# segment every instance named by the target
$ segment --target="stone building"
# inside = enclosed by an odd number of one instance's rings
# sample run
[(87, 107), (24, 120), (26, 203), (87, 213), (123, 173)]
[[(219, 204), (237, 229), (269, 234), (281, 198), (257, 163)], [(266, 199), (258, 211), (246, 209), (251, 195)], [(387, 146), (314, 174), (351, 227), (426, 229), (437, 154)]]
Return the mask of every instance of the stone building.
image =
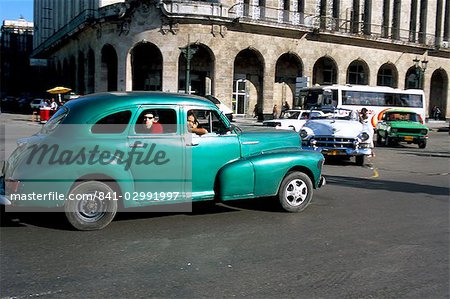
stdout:
[(34, 87), (32, 77), (34, 74), (30, 65), (29, 57), (33, 49), (32, 43), (33, 39), (33, 23), (21, 18), (17, 20), (3, 20), (1, 28), (0, 47), (0, 96), (25, 96), (34, 91)]
[(450, 7), (448, 0), (250, 0), (212, 0), (206, 1), (156, 0), (69, 0), (65, 1), (35, 0), (35, 16), (34, 57), (48, 59), (53, 74), (52, 85), (65, 84), (81, 94), (117, 90), (157, 90), (173, 92), (188, 91), (197, 94), (213, 94), (232, 107), (237, 115), (251, 115), (256, 102), (262, 107), (265, 114), (271, 115), (273, 104), (281, 105), (285, 100), (291, 103), (299, 84), (343, 84), (384, 85), (401, 88), (424, 88), (428, 108), (437, 105), (450, 117), (449, 94), (450, 54), (449, 44), (450, 26)]

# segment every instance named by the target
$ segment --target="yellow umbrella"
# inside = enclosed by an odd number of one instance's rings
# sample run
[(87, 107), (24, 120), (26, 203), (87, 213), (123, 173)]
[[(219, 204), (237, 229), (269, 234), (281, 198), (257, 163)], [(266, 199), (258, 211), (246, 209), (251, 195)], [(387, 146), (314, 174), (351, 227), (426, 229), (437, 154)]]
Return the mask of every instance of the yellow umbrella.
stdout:
[(52, 94), (63, 94), (71, 91), (71, 89), (66, 87), (58, 86), (59, 87), (55, 87), (46, 91), (49, 93)]

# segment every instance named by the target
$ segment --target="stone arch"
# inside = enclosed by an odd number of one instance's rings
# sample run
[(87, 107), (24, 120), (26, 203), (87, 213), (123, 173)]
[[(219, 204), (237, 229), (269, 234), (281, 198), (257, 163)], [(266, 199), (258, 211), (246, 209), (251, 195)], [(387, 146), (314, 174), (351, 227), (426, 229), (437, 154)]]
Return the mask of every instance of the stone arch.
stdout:
[(253, 111), (253, 107), (257, 104), (261, 113), (262, 113), (264, 105), (263, 100), (264, 63), (264, 59), (259, 51), (251, 47), (249, 47), (239, 52), (236, 56), (234, 62), (233, 87), (232, 108), (234, 113), (240, 115), (250, 115)]
[(163, 56), (159, 48), (151, 42), (144, 41), (135, 45), (131, 51), (132, 84), (132, 90), (141, 90), (162, 91)]
[(330, 85), (338, 83), (338, 68), (337, 64), (334, 59), (328, 56), (325, 56), (318, 59), (314, 65), (313, 70), (313, 78), (312, 82), (314, 86), (316, 84), (323, 85)]
[(296, 92), (296, 84), (297, 78), (302, 77), (303, 69), (303, 65), (301, 59), (295, 53), (289, 52), (281, 55), (276, 62), (275, 73), (274, 97), (275, 101), (280, 107), (286, 100), (291, 108), (293, 106), (293, 102)]
[(113, 91), (117, 90), (118, 82), (118, 58), (117, 53), (114, 47), (110, 44), (106, 44), (102, 47), (101, 54), (101, 67), (100, 71), (101, 73), (100, 77), (103, 82), (106, 82), (106, 91)]
[(368, 64), (363, 60), (361, 59), (356, 59), (350, 63), (347, 69), (347, 77), (346, 84), (363, 85), (369, 85), (370, 72)]
[[(202, 95), (214, 94), (214, 80), (215, 56), (211, 49), (207, 46), (199, 43), (190, 44), (190, 51), (192, 55), (190, 61), (190, 70), (189, 74), (190, 80), (190, 92), (198, 95)], [(186, 91), (186, 80), (187, 72), (186, 74), (187, 64), (186, 54), (187, 47), (185, 47), (180, 54), (178, 64), (178, 90)]]
[(433, 117), (432, 110), (434, 106), (438, 106), (441, 111), (440, 118), (445, 118), (447, 114), (447, 102), (449, 86), (449, 82), (448, 75), (444, 69), (440, 68), (433, 72), (431, 79), (430, 85), (429, 114), (430, 117)]
[(377, 75), (377, 86), (386, 86), (396, 88), (398, 88), (398, 71), (395, 65), (389, 62), (384, 64), (379, 68)]

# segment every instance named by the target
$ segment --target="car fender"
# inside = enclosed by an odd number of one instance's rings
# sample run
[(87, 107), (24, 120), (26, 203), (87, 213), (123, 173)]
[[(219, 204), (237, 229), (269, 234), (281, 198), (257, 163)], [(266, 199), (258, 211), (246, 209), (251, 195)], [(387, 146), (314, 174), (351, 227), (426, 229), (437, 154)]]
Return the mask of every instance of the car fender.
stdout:
[(218, 174), (216, 188), (216, 194), (219, 200), (227, 200), (256, 197), (271, 196), (276, 195), (282, 180), (289, 172), (295, 170), (304, 172), (310, 177), (315, 187), (318, 187), (323, 159), (323, 155), (319, 153), (301, 150), (297, 148), (289, 149), (269, 151), (261, 154), (252, 156), (234, 161), (224, 166)]

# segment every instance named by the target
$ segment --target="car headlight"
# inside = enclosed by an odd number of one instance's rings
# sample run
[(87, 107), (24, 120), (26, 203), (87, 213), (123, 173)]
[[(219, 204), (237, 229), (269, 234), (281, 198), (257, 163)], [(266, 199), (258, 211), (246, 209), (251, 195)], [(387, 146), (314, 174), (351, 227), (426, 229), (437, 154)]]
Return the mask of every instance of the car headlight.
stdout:
[(425, 130), (421, 130), (420, 133), (421, 135), (425, 135), (429, 132), (428, 131), (424, 129)]
[(363, 132), (359, 134), (358, 137), (361, 141), (365, 141), (369, 139), (370, 136), (369, 135), (367, 132)]

